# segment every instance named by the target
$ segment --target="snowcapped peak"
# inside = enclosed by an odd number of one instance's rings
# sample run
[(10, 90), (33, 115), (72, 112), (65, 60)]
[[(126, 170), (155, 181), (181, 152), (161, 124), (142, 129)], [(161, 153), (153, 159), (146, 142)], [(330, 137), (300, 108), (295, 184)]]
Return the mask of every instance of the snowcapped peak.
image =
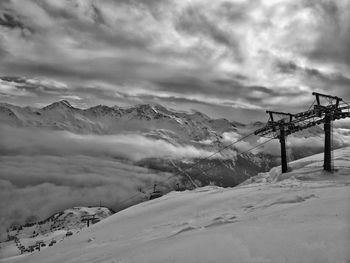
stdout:
[(155, 110), (167, 113), (168, 113), (172, 110), (170, 110), (159, 104), (155, 104), (153, 107)]
[(155, 112), (162, 111), (167, 111), (167, 109), (161, 105), (157, 104), (138, 104), (136, 105), (131, 107), (130, 109), (142, 110), (147, 111), (151, 111)]
[(154, 111), (154, 107), (153, 107), (149, 104), (139, 104), (134, 108), (142, 110), (147, 110)]
[(138, 116), (142, 118), (151, 119), (152, 119), (156, 116), (158, 116), (158, 117), (163, 115), (163, 113), (160, 109), (153, 105), (147, 104), (140, 104), (133, 107), (126, 109), (127, 112), (136, 114)]
[(49, 105), (44, 107), (43, 109), (46, 110), (46, 109), (63, 108), (73, 108), (73, 106), (66, 100), (61, 100), (57, 102), (55, 102)]
[(197, 119), (197, 118), (202, 119), (208, 119), (206, 120), (210, 119), (207, 115), (201, 112), (194, 110), (192, 110), (192, 115), (191, 113), (192, 118)]
[(93, 107), (92, 107), (88, 109), (87, 110), (87, 111), (90, 110), (97, 112), (105, 112), (110, 111), (115, 108), (111, 108), (108, 106), (102, 105), (98, 105)]
[(59, 103), (68, 107), (72, 107), (70, 103), (66, 100), (62, 100), (60, 101), (59, 102)]

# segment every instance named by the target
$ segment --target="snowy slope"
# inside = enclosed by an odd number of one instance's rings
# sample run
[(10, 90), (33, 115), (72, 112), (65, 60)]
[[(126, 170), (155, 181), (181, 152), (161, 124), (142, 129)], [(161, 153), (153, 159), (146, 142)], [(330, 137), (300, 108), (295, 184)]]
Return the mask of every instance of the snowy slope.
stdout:
[(222, 188), (209, 186), (186, 192), (172, 192), (160, 198), (137, 205), (120, 212), (66, 240), (52, 248), (21, 258), (12, 259), (6, 262), (24, 262), (28, 263), (53, 262), (180, 262), (295, 262), (350, 262), (350, 147), (335, 151), (335, 165), (338, 171), (332, 174), (327, 174), (322, 171), (322, 154), (296, 161), (290, 164), (292, 172), (281, 176), (277, 168), (235, 188)]
[(114, 212), (105, 207), (74, 207), (57, 213), (42, 221), (17, 227), (6, 234), (11, 237), (10, 241), (1, 240), (0, 245), (0, 259), (12, 256), (18, 255), (22, 252), (19, 249), (22, 245), (25, 249), (39, 241), (43, 241), (47, 245), (53, 240), (59, 241), (64, 239), (67, 232), (70, 231), (76, 233), (87, 226), (86, 222), (82, 221), (84, 216), (95, 215), (95, 221), (100, 221), (112, 215)]

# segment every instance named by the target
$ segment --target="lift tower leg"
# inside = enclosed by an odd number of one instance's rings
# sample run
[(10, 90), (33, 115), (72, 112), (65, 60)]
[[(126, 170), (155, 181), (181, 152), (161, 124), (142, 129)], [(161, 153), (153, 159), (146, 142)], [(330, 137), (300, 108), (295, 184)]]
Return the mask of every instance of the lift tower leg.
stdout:
[(282, 173), (286, 173), (288, 170), (287, 163), (286, 146), (286, 142), (285, 129), (283, 125), (280, 125), (280, 137), (279, 137), (281, 149), (281, 161)]
[(331, 117), (329, 113), (326, 113), (325, 116), (324, 130), (325, 134), (325, 138), (324, 155), (324, 170), (327, 171), (331, 172), (332, 171), (331, 162)]

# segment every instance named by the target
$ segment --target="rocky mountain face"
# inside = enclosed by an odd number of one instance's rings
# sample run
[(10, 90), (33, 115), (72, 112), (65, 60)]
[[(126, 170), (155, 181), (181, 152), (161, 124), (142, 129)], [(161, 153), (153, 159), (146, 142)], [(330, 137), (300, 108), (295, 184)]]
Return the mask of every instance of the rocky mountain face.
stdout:
[[(262, 123), (256, 123), (249, 126), (238, 123), (231, 122), (226, 119), (212, 119), (199, 112), (190, 113), (173, 111), (160, 105), (138, 105), (127, 108), (122, 108), (117, 106), (111, 107), (100, 105), (86, 109), (80, 109), (72, 106), (68, 101), (62, 100), (42, 108), (20, 107), (4, 103), (0, 104), (0, 122), (19, 127), (33, 127), (43, 129), (67, 131), (78, 134), (91, 134), (104, 135), (134, 133), (156, 140), (161, 140), (174, 145), (190, 145), (198, 149), (205, 149), (213, 152), (218, 150), (234, 140), (225, 143), (223, 136), (226, 133), (236, 134), (237, 139), (241, 137), (262, 125)], [(172, 172), (181, 178), (184, 187), (190, 187), (189, 176), (200, 185), (215, 184), (222, 186), (234, 186), (259, 172), (266, 171), (276, 164), (273, 157), (266, 155), (255, 155), (248, 153), (237, 158), (220, 159), (212, 158), (201, 163), (196, 168), (191, 168), (192, 164), (198, 160), (159, 158), (146, 158), (138, 161), (134, 164), (159, 171)], [(186, 173), (180, 172), (187, 168)], [(232, 146), (229, 150), (235, 150)]]

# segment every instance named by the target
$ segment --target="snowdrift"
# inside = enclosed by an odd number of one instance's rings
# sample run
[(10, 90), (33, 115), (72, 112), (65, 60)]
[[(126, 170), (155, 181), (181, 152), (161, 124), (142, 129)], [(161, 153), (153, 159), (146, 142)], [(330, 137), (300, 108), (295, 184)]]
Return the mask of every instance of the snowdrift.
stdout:
[(46, 263), (53, 262), (153, 262), (274, 262), (278, 263), (289, 262), (350, 262), (350, 147), (335, 151), (334, 164), (338, 171), (330, 174), (322, 171), (323, 155), (317, 155), (290, 163), (291, 172), (281, 175), (277, 166), (268, 173), (261, 174), (234, 188), (221, 188), (212, 186), (184, 192), (172, 192), (160, 198), (131, 207), (112, 216), (52, 247), (22, 258), (14, 258), (6, 262)]

